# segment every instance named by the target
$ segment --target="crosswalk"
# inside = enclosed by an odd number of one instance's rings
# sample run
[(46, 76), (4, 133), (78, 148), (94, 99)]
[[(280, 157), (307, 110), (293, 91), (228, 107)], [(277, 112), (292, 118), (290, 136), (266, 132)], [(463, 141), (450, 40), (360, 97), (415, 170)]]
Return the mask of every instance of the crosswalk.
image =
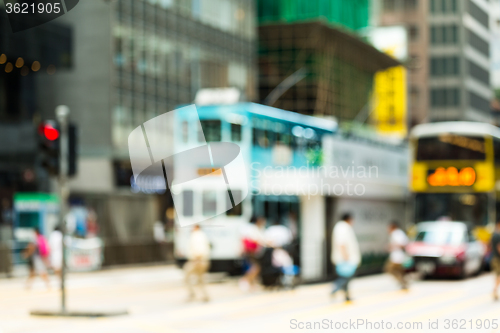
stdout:
[[(175, 278), (161, 269), (151, 269), (149, 273), (122, 272), (123, 276), (102, 274), (88, 277), (74, 280), (69, 289), (69, 303), (71, 308), (129, 308), (130, 316), (99, 319), (70, 319), (29, 317), (28, 312), (34, 307), (58, 307), (58, 292), (42, 290), (41, 286), (30, 292), (22, 290), (22, 284), (0, 282), (0, 333), (43, 332), (133, 332), (150, 333), (163, 332), (170, 333), (189, 332), (285, 332), (310, 331), (373, 332), (500, 332), (500, 302), (493, 302), (491, 292), (493, 277), (489, 274), (462, 281), (416, 281), (408, 292), (398, 290), (395, 283), (389, 276), (381, 275), (355, 279), (351, 285), (352, 302), (346, 304), (340, 297), (330, 298), (330, 284), (305, 285), (291, 291), (262, 291), (246, 294), (239, 291), (236, 279), (210, 284), (208, 289), (212, 299), (210, 303), (185, 302), (186, 292), (182, 284), (181, 274), (173, 273)], [(386, 326), (379, 328), (364, 326), (342, 326), (346, 323), (361, 322)], [(312, 325), (313, 329), (306, 330), (307, 325)], [(438, 324), (438, 329), (428, 326)], [(458, 329), (459, 323), (464, 329)]]

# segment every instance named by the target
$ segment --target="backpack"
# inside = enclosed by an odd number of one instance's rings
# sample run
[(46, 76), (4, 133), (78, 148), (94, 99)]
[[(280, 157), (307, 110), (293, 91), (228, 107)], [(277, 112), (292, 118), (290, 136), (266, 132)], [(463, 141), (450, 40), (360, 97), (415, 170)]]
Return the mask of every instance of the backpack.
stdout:
[(46, 257), (48, 256), (50, 252), (48, 244), (44, 236), (43, 235), (39, 235), (37, 238), (37, 246), (38, 252), (41, 257)]
[(258, 244), (257, 242), (253, 240), (248, 238), (244, 238), (243, 240), (243, 244), (244, 252), (250, 254), (252, 254), (256, 252), (258, 248)]

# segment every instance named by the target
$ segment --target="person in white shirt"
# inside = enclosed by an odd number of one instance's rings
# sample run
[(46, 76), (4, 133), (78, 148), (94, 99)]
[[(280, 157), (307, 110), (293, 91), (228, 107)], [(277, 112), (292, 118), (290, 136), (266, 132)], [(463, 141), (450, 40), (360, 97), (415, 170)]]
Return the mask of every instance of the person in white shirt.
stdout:
[(195, 277), (202, 295), (202, 300), (206, 302), (210, 301), (204, 285), (204, 274), (208, 271), (210, 264), (210, 243), (207, 236), (201, 229), (199, 225), (195, 225), (190, 235), (188, 253), (188, 260), (184, 266), (186, 283), (189, 293), (189, 300), (193, 300), (195, 297), (195, 291), (192, 279)]
[(51, 250), (50, 253), (50, 263), (55, 273), (60, 276), (62, 267), (63, 255), (63, 246), (62, 242), (63, 240), (63, 236), (61, 231), (59, 227), (56, 227), (51, 233), (49, 237), (49, 246)]
[[(361, 257), (359, 245), (356, 236), (352, 227), (353, 221), (352, 215), (350, 213), (342, 214), (342, 219), (335, 224), (332, 235), (332, 248), (331, 259), (337, 270), (338, 276), (334, 283), (334, 288), (331, 294), (333, 295), (342, 288), (345, 293), (345, 300), (350, 301), (348, 286), (350, 281), (354, 275), (356, 269), (359, 265), (361, 261)], [(344, 276), (338, 273), (340, 265), (348, 265), (354, 268), (354, 270), (350, 276)]]
[(404, 267), (403, 268), (403, 263), (405, 259), (405, 247), (408, 243), (408, 239), (406, 235), (403, 230), (402, 231), (397, 222), (398, 221), (394, 221), (389, 224), (389, 248), (390, 254), (385, 266), (385, 271), (390, 274), (394, 276), (401, 286), (401, 288), (405, 290), (408, 288), (408, 284)]
[(293, 235), (289, 228), (281, 224), (277, 221), (271, 226), (266, 229), (264, 236), (266, 242), (268, 246), (276, 248), (281, 248), (291, 243), (293, 239)]

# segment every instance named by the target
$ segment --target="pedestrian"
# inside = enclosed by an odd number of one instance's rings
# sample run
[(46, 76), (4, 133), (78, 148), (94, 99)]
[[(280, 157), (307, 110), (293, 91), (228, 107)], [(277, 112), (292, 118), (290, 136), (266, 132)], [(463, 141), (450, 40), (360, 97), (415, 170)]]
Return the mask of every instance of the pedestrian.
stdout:
[(356, 236), (352, 227), (353, 221), (353, 217), (349, 212), (342, 215), (341, 220), (335, 224), (332, 235), (332, 248), (331, 259), (335, 267), (338, 276), (334, 283), (334, 287), (331, 293), (332, 296), (338, 291), (342, 289), (345, 293), (345, 301), (347, 302), (351, 300), (348, 287), (349, 283), (361, 261), (361, 257), (359, 245)]
[(199, 225), (195, 225), (192, 230), (189, 241), (188, 248), (188, 260), (184, 266), (186, 283), (189, 293), (189, 302), (195, 298), (195, 289), (192, 280), (194, 276), (197, 280), (197, 284), (201, 292), (203, 301), (208, 302), (209, 298), (205, 288), (204, 277), (205, 273), (208, 271), (210, 264), (209, 260), (210, 254), (210, 244), (207, 236), (201, 229)]
[(275, 221), (273, 225), (267, 228), (264, 235), (267, 245), (274, 248), (281, 248), (285, 247), (291, 243), (293, 239), (293, 235), (289, 228), (283, 225), (278, 221)]
[(397, 221), (393, 221), (388, 225), (389, 237), (389, 257), (385, 265), (385, 271), (390, 274), (394, 276), (399, 283), (401, 287), (401, 289), (406, 290), (408, 289), (408, 283), (405, 268), (402, 266), (406, 256), (405, 251), (405, 247), (408, 243), (408, 238), (405, 233), (400, 227)]
[(53, 270), (56, 275), (61, 276), (61, 273), (63, 261), (63, 236), (61, 230), (58, 225), (51, 233), (49, 237), (50, 255), (50, 263)]
[(44, 236), (40, 233), (39, 229), (35, 228), (35, 236), (34, 240), (30, 243), (25, 251), (24, 256), (28, 260), (28, 264), (30, 269), (29, 277), (26, 283), (26, 288), (30, 289), (33, 280), (38, 273), (45, 283), (48, 289), (50, 289), (50, 284), (47, 273), (47, 267), (50, 266), (49, 261), (49, 256), (50, 252), (48, 244)]
[(265, 218), (261, 217), (257, 217), (253, 216), (247, 225), (244, 226), (241, 232), (242, 234), (242, 239), (243, 255), (249, 266), (243, 277), (239, 280), (239, 286), (242, 291), (254, 290), (256, 286), (256, 282), (261, 270), (261, 266), (259, 262), (261, 251), (265, 244), (264, 241), (264, 233), (266, 222)]
[(491, 240), (491, 248), (492, 256), (490, 264), (491, 268), (495, 275), (495, 282), (493, 292), (493, 296), (494, 300), (498, 300), (498, 288), (500, 285), (500, 218), (496, 223), (496, 228)]

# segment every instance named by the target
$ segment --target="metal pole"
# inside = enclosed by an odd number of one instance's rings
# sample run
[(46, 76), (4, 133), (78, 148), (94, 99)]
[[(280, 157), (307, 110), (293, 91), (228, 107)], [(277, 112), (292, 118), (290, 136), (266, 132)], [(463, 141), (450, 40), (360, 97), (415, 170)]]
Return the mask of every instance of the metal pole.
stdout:
[(61, 105), (56, 108), (56, 114), (60, 129), (60, 149), (59, 172), (60, 209), (59, 213), (60, 217), (60, 224), (62, 236), (62, 255), (61, 278), (61, 311), (63, 314), (67, 312), (66, 305), (65, 274), (66, 276), (66, 251), (65, 238), (67, 230), (65, 218), (67, 201), (69, 193), (67, 185), (68, 163), (68, 152), (69, 148), (68, 133), (68, 121), (69, 109), (67, 106)]

